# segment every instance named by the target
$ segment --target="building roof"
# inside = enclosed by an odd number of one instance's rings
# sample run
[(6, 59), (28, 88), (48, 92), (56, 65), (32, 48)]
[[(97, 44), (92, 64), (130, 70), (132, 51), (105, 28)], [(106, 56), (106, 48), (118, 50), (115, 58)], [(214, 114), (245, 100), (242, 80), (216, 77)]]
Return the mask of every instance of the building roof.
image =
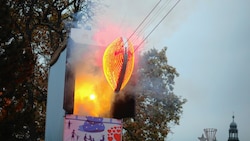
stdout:
[(233, 120), (230, 125), (230, 129), (237, 129), (237, 125), (234, 121), (234, 115), (232, 116)]

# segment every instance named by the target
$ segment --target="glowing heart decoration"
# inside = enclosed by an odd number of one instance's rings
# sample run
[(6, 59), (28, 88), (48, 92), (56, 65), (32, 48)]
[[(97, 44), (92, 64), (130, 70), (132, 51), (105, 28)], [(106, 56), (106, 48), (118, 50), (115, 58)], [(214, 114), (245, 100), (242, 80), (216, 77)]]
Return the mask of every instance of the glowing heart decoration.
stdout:
[(104, 53), (103, 60), (103, 68), (105, 76), (108, 82), (112, 88), (115, 92), (118, 92), (125, 87), (131, 76), (134, 66), (134, 48), (131, 42), (125, 38), (121, 37), (115, 39), (106, 49)]

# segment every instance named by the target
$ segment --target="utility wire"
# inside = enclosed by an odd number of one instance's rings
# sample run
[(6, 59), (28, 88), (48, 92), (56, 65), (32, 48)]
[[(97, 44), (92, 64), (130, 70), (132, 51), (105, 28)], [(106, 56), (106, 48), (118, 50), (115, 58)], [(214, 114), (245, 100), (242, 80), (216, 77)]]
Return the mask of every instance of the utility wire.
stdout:
[(137, 27), (133, 33), (129, 36), (128, 40), (131, 39), (131, 38), (137, 31), (142, 25), (150, 15), (155, 9), (159, 4), (161, 1), (162, 0), (159, 0), (159, 1), (148, 14), (143, 20)]
[(135, 47), (134, 53), (141, 45), (152, 33), (161, 23), (171, 12), (177, 5), (180, 1), (181, 0), (177, 0), (177, 1), (173, 6), (172, 8), (171, 6), (171, 8), (164, 16), (158, 23), (150, 32), (140, 43), (137, 47), (136, 49)]
[[(143, 31), (144, 33), (146, 29), (155, 19), (158, 19), (156, 18), (160, 16), (159, 15), (168, 5), (171, 0), (167, 0), (167, 2), (166, 0), (164, 4), (162, 4), (162, 5), (155, 13), (154, 11), (154, 15), (152, 15), (150, 19), (149, 19), (147, 23), (146, 22), (144, 26), (143, 24), (143, 26), (140, 31), (139, 30), (137, 34), (140, 35), (142, 35)], [(137, 38), (132, 40), (130, 41), (132, 42), (136, 42), (134, 41), (138, 40), (139, 37), (137, 35)], [(142, 24), (141, 25), (142, 27)]]

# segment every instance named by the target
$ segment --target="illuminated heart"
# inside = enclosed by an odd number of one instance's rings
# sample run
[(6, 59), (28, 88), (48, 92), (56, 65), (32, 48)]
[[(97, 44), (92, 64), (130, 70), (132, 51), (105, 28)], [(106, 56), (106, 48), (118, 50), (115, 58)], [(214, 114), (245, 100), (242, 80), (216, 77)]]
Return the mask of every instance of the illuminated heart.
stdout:
[(105, 76), (112, 89), (116, 92), (118, 92), (125, 87), (131, 76), (134, 66), (134, 48), (131, 42), (125, 38), (121, 37), (115, 39), (106, 49), (103, 56), (103, 68)]

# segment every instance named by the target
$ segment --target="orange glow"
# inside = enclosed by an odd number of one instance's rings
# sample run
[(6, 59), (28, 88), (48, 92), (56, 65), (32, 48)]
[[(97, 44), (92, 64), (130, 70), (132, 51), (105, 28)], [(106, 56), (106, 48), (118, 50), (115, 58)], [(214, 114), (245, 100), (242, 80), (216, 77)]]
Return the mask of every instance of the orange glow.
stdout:
[[(115, 91), (117, 91), (118, 84), (121, 83), (121, 85), (119, 89), (118, 87), (118, 91), (123, 88), (125, 87), (131, 76), (134, 66), (134, 49), (132, 43), (128, 40), (124, 38), (120, 37), (119, 37), (110, 44), (106, 49), (104, 53), (103, 60), (103, 68), (105, 76), (112, 89)], [(124, 64), (126, 64), (124, 72), (121, 71), (124, 69)], [(123, 76), (123, 78), (121, 79), (119, 78)], [(126, 59), (125, 57), (125, 55), (127, 55)]]
[(73, 114), (76, 115), (86, 116), (105, 117), (110, 117), (110, 111), (113, 100), (114, 95), (112, 90), (107, 82), (103, 73), (102, 68), (99, 64), (100, 60), (97, 59), (97, 56), (102, 56), (104, 52), (100, 53), (100, 47), (88, 45), (83, 45), (85, 46), (78, 47), (73, 51), (75, 59), (69, 60), (73, 62), (74, 68), (73, 67), (75, 80), (74, 89), (74, 97)]
[(76, 74), (75, 88), (74, 99), (74, 112), (72, 112), (76, 115), (93, 116), (99, 117), (100, 116), (105, 117), (109, 117), (109, 116), (111, 105), (113, 98), (113, 93), (111, 88), (109, 88), (108, 84), (105, 82), (104, 77), (97, 76), (84, 74), (84, 76), (80, 74)]
[(89, 98), (91, 99), (89, 100), (95, 100), (96, 98), (95, 94), (90, 94)]

